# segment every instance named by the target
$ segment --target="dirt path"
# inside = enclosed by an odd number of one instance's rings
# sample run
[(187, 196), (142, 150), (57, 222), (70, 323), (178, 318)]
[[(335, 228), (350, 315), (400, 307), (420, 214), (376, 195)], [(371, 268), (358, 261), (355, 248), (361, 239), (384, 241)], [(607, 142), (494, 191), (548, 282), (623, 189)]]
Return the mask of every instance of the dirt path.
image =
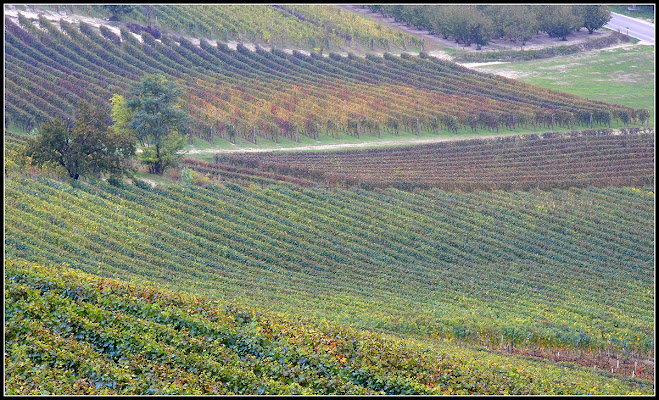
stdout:
[(263, 152), (286, 151), (330, 150), (337, 150), (359, 148), (363, 148), (375, 146), (391, 146), (400, 145), (423, 144), (451, 141), (474, 139), (492, 139), (505, 136), (512, 136), (509, 134), (502, 134), (498, 135), (486, 135), (475, 137), (471, 137), (467, 138), (458, 136), (454, 137), (446, 138), (439, 137), (435, 138), (430, 138), (387, 140), (373, 141), (357, 143), (346, 143), (322, 145), (313, 145), (290, 147), (259, 149), (252, 148), (234, 149), (194, 149), (186, 150), (186, 154), (217, 153), (242, 153)]
[[(185, 155), (208, 153), (253, 153), (283, 151), (303, 151), (326, 150), (337, 150), (354, 149), (370, 147), (389, 146), (398, 146), (455, 141), (468, 140), (491, 140), (502, 137), (515, 136), (518, 134), (512, 133), (506, 134), (485, 134), (481, 136), (475, 136), (465, 137), (458, 135), (450, 137), (421, 138), (417, 139), (416, 138), (373, 141), (358, 143), (346, 143), (322, 145), (313, 145), (289, 147), (260, 149), (251, 148), (231, 149), (189, 149), (184, 151)], [(619, 135), (623, 133), (618, 129), (613, 129), (611, 135)], [(539, 131), (534, 134), (540, 134), (545, 133), (545, 131)], [(519, 135), (533, 134), (533, 132), (527, 132)], [(644, 132), (653, 132), (647, 130)]]

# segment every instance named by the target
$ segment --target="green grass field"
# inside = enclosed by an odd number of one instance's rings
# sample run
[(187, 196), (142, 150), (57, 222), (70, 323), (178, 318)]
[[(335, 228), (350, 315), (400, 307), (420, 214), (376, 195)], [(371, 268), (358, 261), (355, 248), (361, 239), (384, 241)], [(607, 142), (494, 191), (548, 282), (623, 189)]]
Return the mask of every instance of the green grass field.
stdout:
[(475, 68), (489, 72), (505, 74), (525, 82), (597, 100), (650, 110), (650, 125), (654, 125), (654, 83), (655, 54), (654, 46), (637, 45), (626, 47), (597, 50), (568, 56), (514, 63), (490, 65)]

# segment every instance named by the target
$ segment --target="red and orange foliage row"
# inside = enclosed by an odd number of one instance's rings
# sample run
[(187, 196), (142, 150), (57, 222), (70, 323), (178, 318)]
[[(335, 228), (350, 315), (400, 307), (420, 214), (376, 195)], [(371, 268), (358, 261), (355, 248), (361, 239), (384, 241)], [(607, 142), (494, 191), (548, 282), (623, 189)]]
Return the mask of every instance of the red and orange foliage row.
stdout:
[(182, 105), (194, 118), (193, 135), (204, 139), (241, 137), (256, 142), (257, 137), (275, 141), (282, 137), (297, 140), (300, 134), (316, 138), (320, 135), (398, 134), (402, 130), (411, 132), (448, 130), (452, 132), (527, 128), (564, 127), (641, 123), (648, 119), (648, 112), (579, 97), (530, 85), (494, 75), (477, 72), (444, 60), (387, 54), (383, 57), (368, 57), (291, 53), (276, 49), (251, 51), (241, 44), (234, 50), (222, 43), (212, 44), (202, 39), (199, 46), (183, 38), (176, 41), (165, 35), (158, 41), (144, 31), (140, 39), (122, 27), (120, 37), (108, 28), (97, 29), (83, 23), (78, 26), (60, 20), (58, 26), (42, 17), (36, 24), (21, 16), (20, 26), (5, 18), (6, 58), (6, 124), (15, 124), (27, 129), (56, 115), (71, 116), (76, 101), (108, 101), (115, 92), (126, 96), (143, 73), (163, 73), (187, 89)]
[(611, 130), (588, 130), (578, 133), (511, 136), (493, 139), (479, 139), (410, 146), (347, 151), (243, 154), (226, 156), (216, 155), (214, 163), (186, 159), (186, 166), (207, 173), (212, 173), (229, 180), (240, 179), (251, 171), (253, 180), (277, 177), (281, 180), (306, 186), (312, 183), (333, 187), (424, 189), (435, 187), (447, 190), (529, 189), (534, 188), (545, 189), (594, 186), (649, 185), (654, 181), (654, 139), (651, 133), (631, 134), (635, 129), (624, 130), (624, 135), (613, 135)]

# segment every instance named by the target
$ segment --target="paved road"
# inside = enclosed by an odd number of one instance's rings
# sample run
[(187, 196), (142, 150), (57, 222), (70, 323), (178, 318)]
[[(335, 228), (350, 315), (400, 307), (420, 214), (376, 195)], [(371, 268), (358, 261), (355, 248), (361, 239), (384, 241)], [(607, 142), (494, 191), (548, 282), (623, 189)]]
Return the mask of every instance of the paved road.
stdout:
[(649, 43), (653, 45), (655, 44), (655, 29), (654, 24), (612, 12), (611, 14), (612, 18), (605, 27), (614, 30), (619, 31), (622, 33)]

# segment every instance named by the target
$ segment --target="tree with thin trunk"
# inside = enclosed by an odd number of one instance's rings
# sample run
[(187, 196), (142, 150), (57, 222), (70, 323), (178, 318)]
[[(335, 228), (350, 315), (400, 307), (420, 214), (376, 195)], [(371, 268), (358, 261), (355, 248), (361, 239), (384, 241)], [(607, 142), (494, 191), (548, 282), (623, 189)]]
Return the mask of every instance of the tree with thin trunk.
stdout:
[(126, 104), (132, 115), (128, 127), (136, 132), (137, 138), (143, 146), (142, 153), (138, 155), (138, 159), (149, 168), (150, 173), (161, 175), (166, 168), (176, 166), (183, 155), (178, 152), (183, 149), (186, 141), (185, 134), (191, 122), (190, 116), (182, 110), (178, 102), (179, 96), (183, 95), (183, 90), (163, 75), (144, 75), (140, 84), (134, 87)]

